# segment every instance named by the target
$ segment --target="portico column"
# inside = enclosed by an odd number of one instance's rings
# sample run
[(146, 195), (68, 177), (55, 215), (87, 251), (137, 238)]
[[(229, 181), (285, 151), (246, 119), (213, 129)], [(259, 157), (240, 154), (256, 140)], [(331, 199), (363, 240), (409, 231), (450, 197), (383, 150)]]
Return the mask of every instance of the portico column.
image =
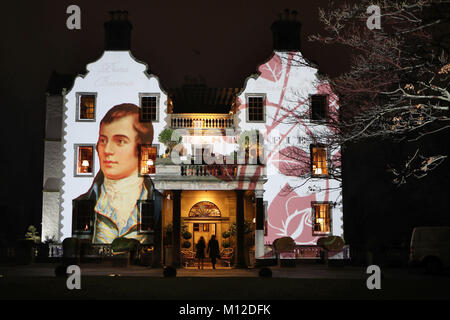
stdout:
[(245, 257), (244, 229), (244, 190), (235, 190), (236, 194), (236, 215), (237, 237), (237, 261), (236, 268), (247, 268)]
[(264, 254), (264, 227), (265, 217), (263, 197), (264, 190), (255, 190), (256, 206), (256, 220), (255, 243), (255, 259), (261, 258)]
[(181, 227), (180, 223), (181, 211), (181, 190), (174, 190), (173, 193), (174, 197), (173, 202), (173, 206), (172, 229), (172, 240), (173, 250), (172, 255), (173, 267), (180, 267), (180, 237)]

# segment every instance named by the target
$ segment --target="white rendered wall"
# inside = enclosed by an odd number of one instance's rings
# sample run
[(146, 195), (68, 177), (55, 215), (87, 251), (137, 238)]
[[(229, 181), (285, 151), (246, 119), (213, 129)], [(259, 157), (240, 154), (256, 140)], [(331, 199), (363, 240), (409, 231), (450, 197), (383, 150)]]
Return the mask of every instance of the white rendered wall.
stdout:
[(61, 151), (61, 141), (45, 141), (44, 146), (44, 161), (43, 184), (42, 222), (41, 235), (42, 240), (49, 238), (59, 239), (59, 229), (60, 217), (59, 213), (60, 203), (60, 193), (62, 160)]
[[(301, 110), (307, 110), (309, 95), (321, 93), (330, 94), (330, 106), (338, 109), (337, 100), (326, 84), (317, 80), (317, 69), (304, 65), (292, 66), (289, 59), (294, 57), (296, 61), (303, 61), (302, 55), (297, 52), (294, 56), (281, 52), (275, 52), (273, 56), (264, 64), (259, 67), (260, 75), (248, 78), (245, 88), (239, 96), (240, 106), (236, 115), (241, 131), (257, 129), (267, 138), (265, 149), (268, 155), (267, 166), (267, 181), (264, 186), (264, 199), (268, 204), (267, 208), (268, 234), (264, 239), (265, 243), (272, 243), (277, 237), (290, 236), (299, 244), (316, 244), (318, 237), (313, 235), (312, 229), (311, 202), (316, 201), (324, 201), (334, 203), (331, 208), (332, 222), (331, 231), (333, 235), (343, 236), (343, 230), (341, 190), (339, 181), (323, 178), (311, 179), (301, 187), (296, 189), (290, 193), (282, 192), (283, 188), (287, 186), (293, 187), (301, 185), (304, 181), (298, 178), (284, 175), (279, 169), (279, 161), (285, 161), (279, 158), (279, 151), (288, 146), (294, 146), (309, 153), (310, 143), (307, 139), (298, 141), (298, 137), (306, 137), (308, 130), (328, 130), (323, 126), (312, 125), (306, 117), (301, 124), (287, 124), (286, 119), (287, 111), (297, 106)], [(257, 95), (261, 94), (266, 96), (265, 123), (247, 122), (247, 95)]]
[(59, 212), (60, 204), (60, 192), (49, 192), (43, 191), (43, 204), (42, 211), (43, 209), (42, 224), (42, 231), (41, 238), (43, 242), (48, 238), (58, 240), (60, 231), (60, 216)]
[[(87, 191), (93, 182), (93, 177), (74, 177), (74, 144), (96, 144), (98, 137), (100, 121), (110, 108), (121, 103), (130, 103), (140, 106), (139, 93), (156, 93), (160, 95), (159, 102), (159, 122), (153, 122), (154, 134), (153, 142), (157, 143), (158, 135), (166, 126), (167, 95), (160, 87), (158, 77), (146, 74), (147, 66), (143, 63), (136, 61), (129, 51), (106, 51), (100, 59), (93, 63), (87, 65), (88, 73), (84, 76), (78, 76), (75, 80), (73, 88), (66, 95), (63, 129), (63, 182), (61, 196), (61, 240), (72, 235), (72, 200)], [(96, 107), (95, 122), (76, 122), (76, 92), (89, 92), (96, 93)], [(95, 151), (94, 171), (96, 175), (99, 169), (99, 161)], [(159, 147), (159, 153), (164, 152), (164, 148)]]
[(46, 99), (46, 124), (44, 148), (43, 193), (41, 239), (50, 238), (59, 239), (59, 228), (60, 218), (59, 213), (60, 189), (62, 174), (61, 134), (63, 111), (63, 97), (56, 95), (48, 95)]

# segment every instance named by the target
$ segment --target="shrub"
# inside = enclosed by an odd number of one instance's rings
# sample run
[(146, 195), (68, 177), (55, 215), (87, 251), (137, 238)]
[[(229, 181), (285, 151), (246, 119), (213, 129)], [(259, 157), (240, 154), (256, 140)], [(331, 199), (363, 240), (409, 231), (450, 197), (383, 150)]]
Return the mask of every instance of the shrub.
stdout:
[(37, 231), (36, 227), (35, 227), (32, 225), (30, 225), (27, 230), (27, 231), (25, 235), (25, 239), (28, 240), (35, 242), (33, 243), (38, 243), (40, 242), (40, 238)]
[(140, 244), (140, 242), (139, 241), (135, 239), (131, 239), (123, 237), (119, 237), (115, 239), (114, 239), (111, 245), (111, 248), (113, 252), (124, 252), (137, 251)]
[(191, 239), (192, 238), (192, 234), (188, 231), (186, 231), (182, 233), (182, 237), (187, 240)]
[(172, 138), (174, 131), (173, 129), (167, 128), (166, 128), (159, 134), (158, 138), (159, 142), (163, 143), (167, 148), (166, 151), (167, 154), (170, 154), (174, 146), (181, 142), (181, 137), (178, 137), (178, 139), (174, 141)]
[(189, 241), (184, 241), (182, 245), (183, 248), (187, 248), (186, 249), (191, 247), (191, 242)]

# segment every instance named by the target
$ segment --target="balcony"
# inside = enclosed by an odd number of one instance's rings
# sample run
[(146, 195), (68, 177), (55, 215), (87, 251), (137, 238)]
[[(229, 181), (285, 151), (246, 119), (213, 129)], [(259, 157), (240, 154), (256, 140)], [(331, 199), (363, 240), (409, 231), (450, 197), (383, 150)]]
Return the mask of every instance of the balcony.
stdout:
[(170, 124), (171, 128), (176, 129), (182, 128), (189, 129), (234, 129), (234, 119), (232, 114), (219, 114), (207, 113), (203, 114), (199, 113), (181, 113), (179, 114), (170, 114)]
[(259, 164), (197, 164), (193, 163), (189, 164), (175, 164), (168, 158), (157, 158), (155, 166), (156, 170), (155, 174), (151, 176), (156, 188), (164, 190), (174, 190), (178, 189), (185, 190), (233, 190), (237, 189), (262, 188), (266, 180), (266, 166)]

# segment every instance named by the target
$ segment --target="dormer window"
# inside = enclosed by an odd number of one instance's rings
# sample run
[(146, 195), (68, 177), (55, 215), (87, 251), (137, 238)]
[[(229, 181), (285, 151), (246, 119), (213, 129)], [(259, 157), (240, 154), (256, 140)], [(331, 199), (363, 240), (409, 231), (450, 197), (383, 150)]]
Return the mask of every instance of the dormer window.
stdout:
[(265, 95), (248, 95), (247, 98), (247, 122), (265, 122)]
[(159, 120), (159, 94), (147, 94), (141, 93), (140, 96), (140, 108), (141, 106), (140, 121), (143, 122), (158, 122)]
[(95, 121), (96, 105), (96, 93), (78, 93), (76, 94), (77, 98), (77, 110), (76, 121)]
[(311, 107), (311, 120), (326, 120), (327, 116), (328, 102), (328, 96), (326, 95), (312, 95), (310, 99), (311, 99), (310, 103)]

